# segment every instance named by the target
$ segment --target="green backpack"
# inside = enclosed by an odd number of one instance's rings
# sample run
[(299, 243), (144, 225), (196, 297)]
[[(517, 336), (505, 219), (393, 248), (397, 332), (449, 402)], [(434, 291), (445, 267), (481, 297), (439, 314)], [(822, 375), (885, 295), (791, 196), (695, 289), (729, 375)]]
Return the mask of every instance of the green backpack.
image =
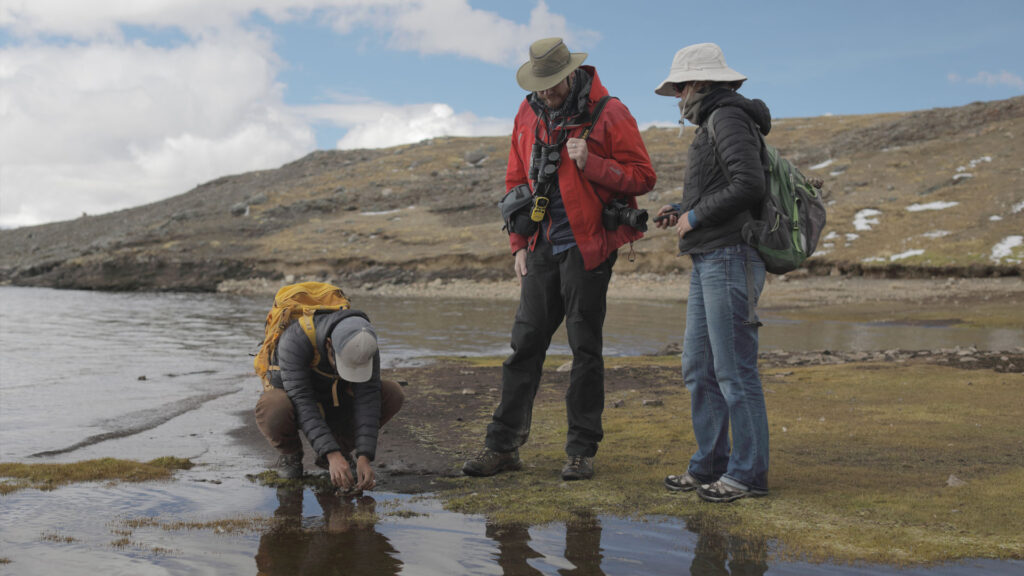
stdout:
[[(759, 217), (745, 224), (741, 232), (745, 241), (757, 250), (769, 273), (784, 274), (798, 268), (813, 254), (826, 223), (826, 210), (820, 191), (822, 184), (820, 180), (809, 180), (794, 166), (779, 154), (776, 148), (767, 143), (762, 134), (758, 133), (767, 156), (766, 173), (766, 193), (761, 205)], [(716, 109), (708, 119), (707, 126), (716, 157), (724, 172), (727, 168), (719, 155), (713, 125)]]

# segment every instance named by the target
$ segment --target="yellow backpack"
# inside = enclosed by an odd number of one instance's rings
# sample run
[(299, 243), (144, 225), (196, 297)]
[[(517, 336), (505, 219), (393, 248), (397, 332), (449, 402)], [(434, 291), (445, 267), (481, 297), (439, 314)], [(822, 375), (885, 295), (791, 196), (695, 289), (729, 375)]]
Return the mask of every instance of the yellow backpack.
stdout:
[(269, 390), (272, 386), (270, 380), (270, 372), (280, 368), (270, 363), (281, 335), (292, 321), (298, 320), (303, 330), (313, 345), (314, 355), (312, 366), (317, 367), (320, 362), (320, 355), (316, 345), (316, 336), (313, 317), (316, 312), (323, 310), (333, 311), (350, 309), (350, 302), (341, 289), (330, 284), (319, 282), (303, 282), (282, 287), (275, 296), (274, 303), (267, 316), (265, 326), (265, 337), (255, 358), (254, 365), (256, 373), (262, 379), (264, 390)]

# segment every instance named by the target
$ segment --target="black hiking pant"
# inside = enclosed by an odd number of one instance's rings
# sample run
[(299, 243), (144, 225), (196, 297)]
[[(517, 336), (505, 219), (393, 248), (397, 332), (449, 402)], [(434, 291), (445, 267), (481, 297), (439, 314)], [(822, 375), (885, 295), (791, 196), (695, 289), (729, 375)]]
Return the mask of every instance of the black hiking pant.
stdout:
[(568, 426), (566, 453), (570, 456), (593, 456), (603, 435), (601, 419), (604, 405), (603, 325), (605, 319), (607, 290), (617, 253), (612, 253), (607, 260), (593, 270), (586, 271), (578, 246), (553, 256), (551, 245), (545, 242), (527, 254), (527, 274), (522, 278), (520, 301), (511, 334), (512, 353), (503, 364), (501, 400), (487, 429), (486, 445), (494, 451), (509, 452), (525, 444), (529, 436), (533, 407), (550, 341), (564, 318), (573, 359), (569, 386), (565, 395)]

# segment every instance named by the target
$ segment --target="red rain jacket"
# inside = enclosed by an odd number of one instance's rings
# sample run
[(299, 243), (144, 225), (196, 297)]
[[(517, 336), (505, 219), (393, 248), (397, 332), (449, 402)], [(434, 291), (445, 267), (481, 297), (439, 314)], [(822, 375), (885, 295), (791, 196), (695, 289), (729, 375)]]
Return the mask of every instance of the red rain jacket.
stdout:
[[(588, 270), (594, 269), (623, 244), (642, 238), (643, 233), (629, 226), (622, 225), (612, 232), (603, 227), (601, 217), (603, 205), (616, 197), (625, 198), (632, 208), (637, 208), (635, 197), (647, 193), (655, 186), (656, 176), (635, 120), (623, 103), (613, 98), (608, 101), (588, 137), (588, 158), (584, 170), (580, 171), (563, 146), (558, 174), (560, 192), (574, 236)], [(535, 129), (541, 121), (525, 98), (515, 118), (506, 177), (506, 192), (523, 183), (532, 184), (527, 180), (535, 134), (547, 135), (545, 128)], [(608, 94), (592, 65), (580, 67), (593, 78), (587, 107), (592, 110), (598, 101)], [(532, 252), (540, 230), (530, 238), (510, 233), (510, 245), (513, 253), (528, 246)], [(590, 123), (566, 127), (570, 137), (579, 137)]]

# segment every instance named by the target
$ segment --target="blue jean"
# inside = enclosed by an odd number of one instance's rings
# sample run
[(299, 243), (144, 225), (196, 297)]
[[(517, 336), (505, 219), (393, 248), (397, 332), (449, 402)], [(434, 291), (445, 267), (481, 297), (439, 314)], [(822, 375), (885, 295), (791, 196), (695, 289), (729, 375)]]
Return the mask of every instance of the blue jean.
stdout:
[[(765, 281), (765, 266), (754, 249), (744, 243), (692, 255), (693, 262), (682, 358), (683, 377), (691, 396), (692, 421), (698, 448), (690, 460), (689, 473), (702, 482), (711, 482), (721, 478), (725, 483), (756, 491), (767, 491), (767, 475), (769, 464), (769, 434), (765, 401), (757, 366), (758, 350), (758, 325), (750, 305), (756, 305)], [(753, 290), (752, 299), (748, 301), (748, 283)], [(752, 276), (748, 280), (747, 266)]]

